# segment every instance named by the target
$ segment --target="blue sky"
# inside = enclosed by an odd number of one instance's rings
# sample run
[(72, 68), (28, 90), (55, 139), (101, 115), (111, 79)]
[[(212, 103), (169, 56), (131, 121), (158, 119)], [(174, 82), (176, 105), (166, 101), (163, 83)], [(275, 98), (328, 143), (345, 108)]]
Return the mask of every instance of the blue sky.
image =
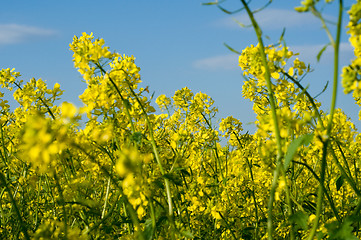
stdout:
[[(242, 98), (242, 86), (243, 80), (241, 71), (237, 66), (237, 56), (224, 47), (224, 42), (240, 51), (251, 44), (256, 44), (256, 37), (251, 29), (240, 28), (232, 18), (247, 24), (247, 19), (244, 12), (233, 15), (227, 15), (214, 6), (201, 6), (202, 0), (185, 0), (181, 1), (167, 0), (150, 1), (146, 0), (131, 0), (95, 1), (91, 0), (35, 1), (4, 1), (0, 10), (0, 68), (14, 68), (21, 73), (24, 80), (32, 78), (42, 78), (52, 87), (57, 81), (65, 91), (62, 99), (81, 106), (78, 96), (83, 92), (86, 86), (72, 63), (72, 54), (69, 49), (73, 36), (93, 32), (96, 38), (104, 38), (106, 45), (117, 52), (135, 56), (137, 65), (141, 67), (143, 84), (158, 96), (163, 93), (171, 97), (176, 90), (186, 86), (196, 92), (200, 91), (208, 94), (215, 100), (215, 104), (219, 109), (218, 118), (232, 115), (242, 121), (246, 130), (254, 131), (254, 126), (246, 124), (255, 120), (251, 102)], [(297, 14), (293, 9), (300, 1), (275, 1), (267, 9), (256, 15), (266, 35), (271, 38), (266, 43), (276, 43), (285, 26), (286, 30), (285, 40), (292, 51), (301, 52), (301, 59), (312, 64), (315, 70), (304, 80), (304, 84), (310, 84), (310, 92), (315, 95), (322, 90), (327, 80), (332, 80), (332, 53), (331, 48), (325, 52), (320, 62), (316, 63), (317, 52), (329, 41), (318, 20), (308, 14)], [(350, 117), (361, 128), (357, 115), (360, 108), (353, 103), (351, 96), (344, 96), (340, 85), (338, 104)], [(341, 47), (341, 64), (346, 66), (352, 58), (352, 50), (344, 30)], [(325, 13), (328, 19), (335, 20), (335, 3), (325, 8)], [(331, 88), (319, 98), (327, 112)], [(224, 6), (230, 9), (237, 9), (240, 5), (240, 1), (228, 0)], [(354, 1), (345, 1), (348, 6)], [(252, 3), (267, 2), (257, 0)], [(349, 17), (345, 16), (344, 25)]]

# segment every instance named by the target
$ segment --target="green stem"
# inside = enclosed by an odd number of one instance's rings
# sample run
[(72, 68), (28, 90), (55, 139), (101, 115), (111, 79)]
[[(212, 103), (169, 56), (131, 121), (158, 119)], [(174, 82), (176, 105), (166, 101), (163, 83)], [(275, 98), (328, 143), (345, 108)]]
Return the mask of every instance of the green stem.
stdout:
[(39, 212), (39, 206), (40, 200), (41, 184), (41, 178), (39, 178), (38, 183), (37, 196), (36, 207), (35, 216), (34, 225), (34, 229), (38, 229), (37, 228), (39, 224), (39, 216), (38, 218)]
[(124, 193), (122, 188), (118, 183), (111, 173), (102, 165), (90, 154), (82, 147), (79, 145), (73, 142), (72, 144), (78, 149), (86, 155), (93, 163), (97, 164), (106, 176), (110, 179), (120, 192), (121, 196), (121, 198), (125, 206), (125, 207), (130, 214), (131, 219), (133, 223), (137, 228), (139, 232), (139, 239), (141, 240), (145, 240), (142, 232), (141, 231), (141, 227), (139, 222), (138, 217), (133, 207)]
[[(291, 217), (293, 214), (293, 202), (291, 200), (291, 194), (289, 190), (289, 187), (286, 180), (286, 172), (285, 174), (284, 169), (283, 166), (280, 170), (282, 175), (285, 179), (285, 185), (284, 190), (286, 194), (286, 199), (287, 207), (289, 212), (288, 213), (288, 217)], [(291, 224), (290, 239), (293, 240), (295, 239), (295, 224)]]
[(12, 205), (15, 211), (15, 213), (18, 219), (23, 233), (26, 240), (30, 240), (30, 238), (27, 231), (27, 228), (24, 221), (23, 220), (18, 207), (12, 193), (10, 188), (9, 187), (5, 177), (3, 173), (1, 171), (0, 173), (0, 180), (5, 187), (6, 191), (7, 191)]
[(109, 196), (110, 184), (111, 181), (109, 177), (108, 181), (106, 193), (104, 205), (102, 212), (101, 218), (103, 219), (105, 214), (106, 209)]
[[(55, 116), (48, 105), (47, 105), (43, 99), (39, 96), (38, 98), (43, 104), (46, 108), (49, 114), (52, 118), (54, 120), (55, 120)], [(14, 83), (20, 90), (24, 90), (22, 88), (18, 83), (14, 82)]]
[(153, 236), (156, 229), (156, 215), (152, 199), (149, 199), (150, 215), (151, 215), (152, 225), (152, 232), (151, 236)]
[(323, 151), (322, 156), (321, 165), (320, 182), (317, 195), (316, 216), (314, 220), (314, 223), (309, 236), (307, 240), (313, 240), (315, 235), (316, 234), (322, 210), (323, 200), (324, 188), (321, 186), (324, 185), (325, 179), (325, 172), (327, 164), (326, 160), (327, 154), (327, 148), (329, 139), (327, 139), (326, 142), (323, 142)]
[[(123, 104), (125, 108), (125, 112), (131, 125), (132, 133), (135, 133), (135, 128), (133, 123), (132, 118), (129, 111), (130, 110), (128, 104), (123, 96), (120, 91), (118, 87), (110, 76), (108, 74), (108, 77), (113, 86), (120, 97)], [(101, 71), (104, 74), (106, 74), (106, 72), (104, 68), (98, 63), (94, 63)]]
[(47, 186), (46, 190), (48, 195), (50, 195), (51, 199), (52, 199), (53, 209), (53, 216), (58, 216), (56, 205), (55, 198), (54, 200), (54, 195), (52, 189), (53, 189), (52, 186), (50, 186), (49, 178), (48, 178), (47, 174), (44, 174), (45, 178), (45, 182)]
[[(159, 155), (154, 137), (153, 132), (153, 127), (148, 115), (145, 110), (143, 105), (139, 99), (139, 98), (132, 88), (127, 78), (128, 76), (125, 79), (132, 94), (138, 103), (141, 108), (147, 124), (151, 141), (152, 148), (158, 165), (161, 173), (163, 176), (165, 173)], [(165, 188), (166, 186), (166, 191), (168, 206), (168, 214), (171, 219), (172, 224), (173, 222), (173, 206), (169, 182), (167, 178), (164, 178)], [(123, 69), (124, 73), (127, 73), (124, 71)]]
[(5, 141), (4, 137), (3, 126), (0, 127), (1, 135), (1, 140), (3, 152), (3, 155), (0, 150), (0, 154), (5, 166), (8, 167), (7, 160), (7, 148), (5, 146)]
[(329, 202), (330, 206), (336, 217), (339, 222), (341, 222), (341, 219), (333, 201), (332, 197), (328, 194), (324, 185), (324, 183), (321, 184), (320, 178), (318, 176), (312, 168), (307, 164), (302, 162), (297, 162), (299, 161), (292, 160), (293, 163), (296, 163), (306, 167), (311, 173), (314, 177), (320, 184), (320, 185), (323, 189), (325, 195)]
[[(224, 171), (223, 171), (219, 156), (218, 152), (217, 143), (216, 145), (216, 141), (214, 138), (212, 139), (214, 147), (213, 149), (215, 153), (216, 157), (216, 165), (217, 167), (217, 162), (219, 166), (222, 179), (225, 179), (224, 175)], [(211, 123), (202, 112), (200, 112), (202, 116), (209, 128), (209, 129), (213, 131), (213, 129)]]
[(335, 162), (335, 163), (341, 172), (341, 173), (349, 184), (354, 191), (357, 195), (359, 197), (361, 197), (361, 193), (352, 177), (347, 174), (345, 170), (342, 166), (337, 157), (334, 151), (334, 149), (331, 149), (331, 151), (333, 158)]
[(63, 211), (64, 233), (64, 239), (67, 240), (67, 215), (66, 211), (65, 202), (62, 189), (60, 185), (60, 183), (55, 170), (54, 169), (53, 174), (55, 181), (57, 189), (58, 189), (60, 200), (61, 205), (62, 205)]
[(332, 46), (333, 44), (334, 46), (335, 42), (331, 33), (328, 27), (327, 26), (325, 19), (324, 19), (319, 11), (313, 6), (310, 7), (312, 8), (310, 8), (313, 15), (320, 19), (320, 20), (322, 24), (322, 28), (324, 28), (329, 39), (331, 43)]
[(351, 170), (349, 166), (345, 155), (344, 152), (341, 147), (340, 142), (336, 139), (335, 138), (335, 142), (341, 154), (343, 160), (346, 167), (347, 173), (348, 171), (349, 176), (352, 176)]
[[(148, 116), (143, 106), (138, 97), (130, 85), (127, 79), (125, 79), (132, 94), (133, 95), (140, 106), (145, 117), (148, 127), (151, 140), (152, 149), (154, 154), (161, 173), (163, 175), (165, 174), (158, 152), (154, 138), (153, 133), (153, 128)], [(164, 182), (165, 184), (167, 197), (168, 207), (168, 214), (172, 221), (173, 221), (173, 208), (171, 194), (170, 187), (168, 179), (164, 178)], [(109, 79), (113, 85), (124, 103), (125, 103), (125, 101), (114, 81), (113, 81), (109, 75), (108, 74)], [(124, 104), (126, 107), (126, 114), (127, 114), (132, 126), (133, 132), (134, 133), (135, 131), (131, 118), (129, 111), (126, 104)], [(106, 72), (99, 63), (95, 63), (98, 68), (104, 73), (102, 74), (106, 74)], [(125, 73), (127, 72), (123, 70), (124, 74)]]
[(330, 109), (330, 116), (327, 128), (327, 136), (329, 137), (331, 132), (335, 109), (336, 105), (337, 91), (338, 87), (339, 67), (339, 49), (340, 45), (341, 29), (342, 20), (343, 6), (343, 1), (339, 0), (339, 10), (337, 28), (336, 42), (333, 44), (334, 50), (334, 63), (333, 86), (332, 97)]
[(116, 200), (114, 204), (111, 208), (106, 215), (104, 215), (100, 221), (95, 223), (94, 224), (91, 228), (90, 228), (84, 233), (88, 234), (93, 231), (97, 229), (98, 229), (98, 227), (110, 217), (115, 209), (117, 205), (117, 203), (116, 203), (119, 199), (121, 192), (120, 194), (120, 190), (115, 198)]
[[(258, 209), (257, 200), (255, 194), (255, 186), (253, 173), (252, 169), (252, 165), (247, 157), (245, 157), (249, 170), (251, 179), (253, 184), (252, 185), (252, 197), (254, 202), (255, 210), (256, 223), (255, 230), (255, 237), (257, 240), (258, 236), (258, 228), (259, 222)], [(240, 139), (236, 133), (237, 132), (232, 131), (232, 132), (236, 138), (241, 148), (242, 148), (246, 147), (242, 144)]]
[(221, 212), (218, 212), (222, 219), (225, 223), (231, 234), (234, 239), (236, 240), (238, 239), (235, 234), (228, 222)]
[(330, 110), (330, 116), (327, 127), (327, 134), (326, 139), (323, 143), (323, 152), (321, 164), (321, 168), (320, 181), (321, 181), (318, 192), (317, 200), (316, 217), (314, 221), (314, 224), (308, 239), (311, 240), (313, 239), (317, 231), (318, 226), (323, 202), (323, 189), (321, 185), (324, 183), (325, 177), (325, 172), (327, 164), (326, 159), (328, 146), (330, 138), (336, 103), (338, 80), (339, 54), (339, 50), (341, 31), (342, 18), (343, 8), (343, 1), (339, 0), (339, 7), (337, 27), (336, 40), (335, 42), (331, 42), (334, 48), (334, 64), (333, 87), (331, 103)]
[(269, 67), (268, 64), (262, 37), (262, 32), (258, 24), (255, 19), (253, 14), (249, 8), (245, 0), (241, 0), (245, 8), (252, 23), (254, 29), (256, 33), (259, 45), (259, 50), (261, 57), (262, 63), (265, 69), (265, 77), (271, 109), (272, 118), (274, 127), (274, 132), (276, 140), (277, 148), (277, 152), (276, 167), (274, 171), (274, 177), (271, 186), (270, 195), (268, 205), (268, 220), (267, 225), (268, 235), (268, 239), (273, 240), (273, 225), (272, 221), (273, 215), (272, 211), (273, 209), (273, 205), (275, 198), (275, 194), (281, 169), (283, 167), (282, 158), (282, 148), (281, 141), (280, 132), (278, 124), (278, 119), (276, 111), (276, 105), (275, 98), (273, 93)]
[(321, 116), (313, 98), (305, 88), (301, 85), (299, 81), (298, 81), (293, 77), (291, 76), (286, 72), (282, 69), (280, 68), (279, 70), (289, 79), (301, 89), (305, 94), (309, 100), (312, 106), (313, 107), (320, 124), (322, 129), (325, 129)]

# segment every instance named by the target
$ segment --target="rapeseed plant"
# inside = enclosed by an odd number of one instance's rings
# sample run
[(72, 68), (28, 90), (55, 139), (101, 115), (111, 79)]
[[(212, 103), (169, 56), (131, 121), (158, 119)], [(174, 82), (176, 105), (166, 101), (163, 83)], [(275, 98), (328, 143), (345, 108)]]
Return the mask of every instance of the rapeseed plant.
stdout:
[[(0, 74), (1, 88), (11, 90), (19, 106), (13, 110), (0, 92), (0, 158), (0, 238), (5, 239), (312, 239), (360, 239), (360, 212), (361, 208), (360, 169), (361, 136), (345, 113), (331, 104), (330, 114), (321, 110), (321, 105), (300, 82), (312, 69), (282, 42), (265, 46), (260, 29), (248, 4), (241, 1), (251, 20), (259, 42), (244, 49), (239, 55), (239, 65), (245, 77), (242, 95), (253, 102), (257, 129), (254, 134), (244, 133), (242, 121), (231, 116), (224, 118), (218, 123), (213, 99), (205, 93), (194, 93), (187, 87), (180, 89), (171, 98), (161, 94), (155, 101), (161, 112), (156, 112), (147, 88), (138, 88), (141, 81), (140, 71), (134, 57), (110, 52), (103, 39), (95, 39), (92, 33), (74, 37), (71, 46), (74, 64), (88, 85), (80, 97), (84, 105), (79, 108), (68, 102), (57, 104), (63, 91), (57, 83), (52, 89), (41, 79), (24, 82), (14, 69), (1, 69)], [(356, 103), (360, 104), (359, 77), (360, 33), (359, 28), (360, 4), (358, 0), (349, 10), (350, 20), (348, 25), (350, 41), (355, 49), (355, 58), (350, 65), (345, 67), (341, 75), (345, 93), (352, 92)], [(325, 23), (317, 7), (318, 1), (303, 1), (297, 11), (310, 11)], [(330, 41), (336, 52), (335, 59), (337, 64), (340, 26), (339, 19), (335, 40), (330, 34)], [(333, 87), (338, 80), (336, 70)], [(336, 94), (330, 102), (335, 103)], [(82, 128), (80, 122), (86, 122)]]

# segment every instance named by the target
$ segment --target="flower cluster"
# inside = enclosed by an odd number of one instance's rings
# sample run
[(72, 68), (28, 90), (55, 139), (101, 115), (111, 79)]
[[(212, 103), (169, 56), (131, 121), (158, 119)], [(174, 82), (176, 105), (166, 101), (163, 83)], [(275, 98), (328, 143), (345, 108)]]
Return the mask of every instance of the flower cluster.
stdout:
[[(361, 107), (361, 101), (360, 103), (361, 95), (361, 80), (360, 76), (361, 72), (361, 40), (360, 36), (361, 32), (361, 26), (360, 22), (361, 16), (361, 2), (357, 0), (357, 3), (353, 4), (350, 9), (348, 13), (349, 13), (350, 20), (347, 26), (348, 30), (348, 34), (350, 35), (349, 41), (354, 48), (354, 53), (355, 57), (352, 61), (350, 65), (346, 66), (342, 69), (342, 85), (344, 89), (345, 94), (353, 92), (353, 96), (357, 104)], [(359, 114), (361, 120), (361, 110)]]

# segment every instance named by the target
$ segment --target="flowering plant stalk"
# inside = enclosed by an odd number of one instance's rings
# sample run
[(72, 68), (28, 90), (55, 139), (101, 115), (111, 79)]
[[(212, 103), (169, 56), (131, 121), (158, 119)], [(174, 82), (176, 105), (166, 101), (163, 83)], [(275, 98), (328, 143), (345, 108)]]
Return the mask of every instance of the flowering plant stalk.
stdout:
[[(283, 165), (283, 156), (279, 126), (278, 122), (279, 122), (276, 112), (276, 106), (275, 99), (273, 94), (271, 78), (270, 69), (269, 69), (266, 55), (263, 42), (262, 36), (262, 32), (254, 17), (254, 16), (247, 4), (244, 0), (241, 0), (244, 6), (251, 21), (257, 37), (259, 45), (259, 50), (263, 66), (265, 68), (264, 75), (266, 82), (267, 89), (271, 108), (272, 119), (277, 148), (276, 170), (274, 171), (270, 194), (268, 206), (268, 231), (269, 239), (273, 239), (272, 213), (273, 205), (275, 198), (275, 194), (278, 183), (279, 176), (281, 172), (284, 172)], [(292, 210), (290, 213), (292, 214)]]

